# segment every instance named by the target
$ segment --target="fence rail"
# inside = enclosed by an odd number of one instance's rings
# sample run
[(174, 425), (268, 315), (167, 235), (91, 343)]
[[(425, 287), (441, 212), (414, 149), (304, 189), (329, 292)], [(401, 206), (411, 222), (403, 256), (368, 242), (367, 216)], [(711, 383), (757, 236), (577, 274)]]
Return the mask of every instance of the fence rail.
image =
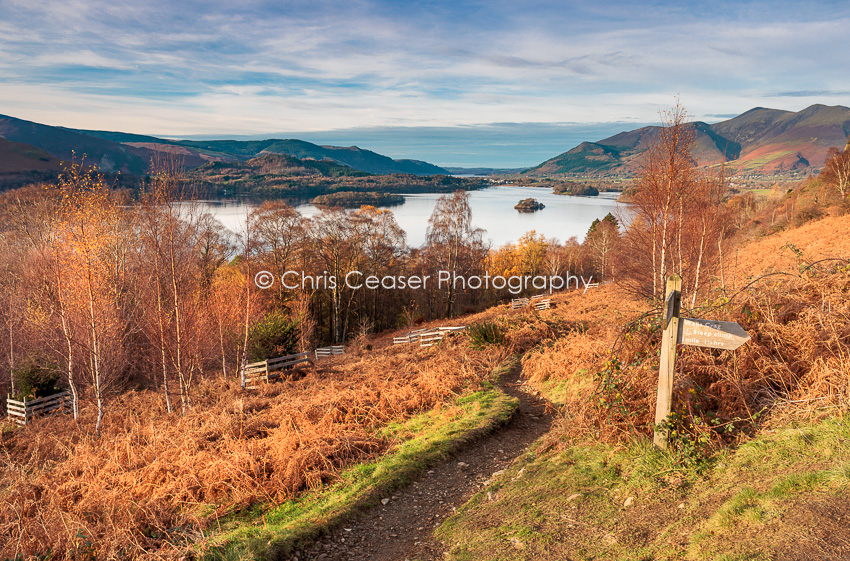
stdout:
[(433, 345), (442, 340), (444, 336), (444, 332), (439, 331), (438, 329), (433, 329), (435, 330), (430, 330), (422, 334), (419, 339), (420, 347), (428, 347)]
[(309, 356), (309, 352), (296, 353), (298, 354), (284, 356), (253, 363), (247, 364), (242, 368), (242, 389), (256, 389), (256, 385), (249, 385), (261, 379), (267, 382), (281, 376), (281, 370), (300, 364), (311, 362)]
[(590, 288), (597, 288), (601, 285), (600, 284), (599, 282), (593, 282), (586, 284), (583, 293), (587, 293), (585, 292)]
[(529, 298), (522, 298), (512, 299), (511, 304), (511, 309), (518, 309), (527, 306), (531, 306), (539, 310), (550, 309), (552, 306), (552, 301), (549, 294), (544, 293), (533, 296)]
[(25, 397), (23, 401), (13, 400), (10, 395), (7, 398), (7, 410), (8, 418), (20, 426), (24, 426), (32, 419), (38, 416), (56, 412), (70, 412), (72, 403), (72, 399), (70, 391), (65, 391), (60, 393), (28, 401)]
[(542, 299), (533, 303), (533, 307), (539, 310), (550, 309), (551, 307), (551, 299)]
[(419, 338), (420, 343), (420, 347), (429, 347), (441, 341), (447, 335), (454, 333), (458, 333), (466, 330), (467, 326), (455, 326), (443, 327), (441, 326), (422, 333)]
[(314, 349), (316, 359), (321, 357), (325, 357), (335, 355), (339, 355), (344, 354), (345, 350), (345, 346), (339, 345), (341, 346), (332, 346)]
[(423, 333), (429, 330), (427, 328), (417, 329), (418, 330), (409, 331), (406, 335), (393, 338), (393, 345), (401, 344), (405, 344), (412, 343), (418, 341), (422, 333)]

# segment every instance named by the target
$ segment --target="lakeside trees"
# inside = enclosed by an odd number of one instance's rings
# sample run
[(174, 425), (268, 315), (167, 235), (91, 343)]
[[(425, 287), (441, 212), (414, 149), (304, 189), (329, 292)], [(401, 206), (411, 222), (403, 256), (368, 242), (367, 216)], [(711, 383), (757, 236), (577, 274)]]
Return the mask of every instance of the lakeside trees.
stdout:
[[(110, 397), (130, 387), (161, 386), (167, 411), (172, 411), (172, 398), (179, 396), (183, 412), (190, 406), (193, 381), (213, 364), (225, 342), (205, 335), (213, 332), (215, 314), (210, 314), (211, 279), (225, 266), (227, 240), (222, 228), (208, 216), (192, 215), (167, 203), (183, 197), (166, 177), (155, 177), (150, 191), (131, 205), (96, 172), (75, 164), (66, 169), (57, 185), (41, 185), (7, 193), (0, 200), (0, 239), (4, 252), (2, 281), (9, 284), (9, 290), (1, 295), (4, 344), (3, 386), (15, 392), (14, 376), (21, 359), (37, 359), (55, 364), (73, 395), (73, 411), (76, 418), (78, 397), (87, 397), (97, 406), (96, 431), (102, 426)], [(171, 381), (176, 382), (177, 394), (172, 394)]]
[(609, 263), (611, 253), (615, 249), (620, 237), (619, 226), (619, 221), (610, 212), (601, 220), (597, 219), (593, 221), (590, 227), (585, 240), (585, 244), (592, 254), (599, 273), (600, 280), (605, 280), (606, 272), (610, 270)]
[(703, 280), (717, 266), (724, 235), (721, 200), (727, 188), (722, 166), (719, 171), (698, 167), (694, 154), (695, 134), (693, 126), (687, 122), (687, 113), (679, 104), (662, 115), (663, 125), (642, 156), (641, 167), (630, 199), (631, 221), (620, 245), (620, 270), (623, 281), (633, 293), (662, 300), (667, 276), (677, 272), (683, 279), (683, 292), (695, 301), (696, 295), (705, 284)]
[(825, 165), (820, 176), (837, 190), (842, 202), (847, 199), (850, 192), (850, 137), (843, 151), (834, 147), (830, 148)]
[[(76, 396), (98, 405), (97, 428), (103, 423), (110, 398), (131, 387), (156, 387), (166, 412), (186, 412), (192, 405), (197, 378), (213, 372), (232, 377), (242, 362), (255, 325), (281, 313), (289, 317), (301, 348), (405, 325), (420, 317), (428, 320), (472, 311), (515, 295), (503, 291), (474, 289), (463, 282), (436, 282), (440, 271), (450, 271), (461, 277), (489, 274), (555, 275), (570, 271), (586, 275), (594, 265), (586, 252), (575, 239), (563, 245), (531, 231), (514, 246), (489, 251), (482, 239), (482, 231), (474, 227), (466, 192), (442, 196), (429, 222), (428, 241), (422, 248), (410, 248), (391, 212), (367, 206), (352, 212), (327, 207), (308, 220), (283, 202), (267, 201), (251, 214), (248, 225), (250, 236), (235, 236), (191, 204), (192, 190), (175, 166), (162, 165), (135, 202), (127, 201), (97, 174), (76, 163), (57, 185), (44, 185), (5, 193), (0, 199), (3, 291), (0, 295), (0, 369), (2, 385), (11, 391), (18, 363), (44, 350), (61, 371), (64, 383)], [(343, 281), (350, 271), (358, 271), (351, 284), (363, 283), (369, 275), (387, 280), (371, 288), (354, 289)], [(268, 269), (276, 279), (271, 290), (257, 288), (252, 274)], [(390, 279), (431, 275), (426, 287), (401, 286)], [(288, 271), (298, 271), (297, 289), (286, 287), (281, 280)], [(487, 256), (503, 255), (502, 264)]]
[[(725, 191), (725, 179), (697, 169), (692, 157), (693, 135), (677, 107), (649, 151), (633, 196), (634, 218), (624, 232), (613, 215), (593, 223), (583, 243), (573, 238), (562, 243), (530, 231), (513, 244), (490, 249), (483, 240), (483, 230), (475, 229), (467, 193), (458, 191), (440, 197), (429, 220), (425, 245), (411, 249), (391, 212), (366, 206), (356, 211), (325, 207), (308, 219), (281, 201), (266, 201), (250, 214), (246, 232), (237, 237), (192, 204), (192, 188), (174, 164), (161, 165), (136, 202), (124, 200), (97, 176), (77, 167), (72, 178), (60, 185), (7, 193), (0, 202), (4, 218), (0, 240), (7, 249), (2, 281), (12, 289), (1, 296), (3, 382), (10, 386), (17, 363), (43, 346), (49, 350), (72, 390), (98, 402), (98, 427), (109, 396), (125, 388), (150, 386), (160, 388), (166, 411), (188, 411), (197, 379), (212, 372), (231, 377), (247, 358), (263, 325), (287, 325), (287, 348), (309, 350), (311, 345), (343, 342), (355, 336), (477, 310), (519, 295), (515, 292), (471, 285), (465, 279), (490, 275), (529, 277), (575, 275), (598, 280), (617, 278), (642, 295), (658, 297), (662, 279), (673, 270), (683, 275), (692, 302), (713, 277), (725, 234), (721, 200)], [(398, 285), (393, 278), (431, 277), (427, 286)], [(271, 287), (258, 287), (253, 276), (262, 271), (271, 273)], [(361, 286), (369, 276), (384, 280), (365, 288)], [(526, 295), (540, 289), (523, 288)], [(439, 281), (444, 271), (452, 278)]]
[[(433, 278), (437, 278), (440, 271), (454, 272), (459, 276), (467, 277), (480, 270), (487, 249), (483, 242), (483, 230), (472, 225), (468, 194), (462, 191), (456, 191), (451, 195), (440, 196), (429, 220), (424, 251), (424, 257), (427, 268)], [(448, 282), (443, 297), (443, 315), (450, 316), (454, 314), (457, 296), (456, 282)]]
[(125, 213), (119, 208), (100, 175), (86, 172), (77, 164), (64, 171), (59, 183), (60, 213), (54, 240), (55, 302), (59, 310), (63, 333), (69, 346), (67, 358), (69, 383), (73, 393), (77, 393), (73, 378), (75, 341), (86, 367), (82, 371), (87, 374), (97, 408), (96, 432), (100, 431), (104, 417), (105, 394), (124, 368), (132, 362), (128, 343), (136, 333), (136, 312), (129, 284), (127, 265), (130, 237), (119, 235), (128, 230)]

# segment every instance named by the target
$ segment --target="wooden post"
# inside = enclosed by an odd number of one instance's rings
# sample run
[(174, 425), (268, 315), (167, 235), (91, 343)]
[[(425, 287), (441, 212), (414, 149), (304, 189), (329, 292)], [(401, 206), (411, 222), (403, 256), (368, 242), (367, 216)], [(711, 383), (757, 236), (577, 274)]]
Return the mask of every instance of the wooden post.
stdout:
[[(681, 293), (682, 279), (678, 274), (668, 276), (664, 312), (664, 327), (660, 359), (659, 378), (655, 422), (656, 427), (667, 419), (671, 412), (673, 381), (681, 302)], [(660, 448), (666, 449), (668, 432), (655, 429), (653, 443)]]

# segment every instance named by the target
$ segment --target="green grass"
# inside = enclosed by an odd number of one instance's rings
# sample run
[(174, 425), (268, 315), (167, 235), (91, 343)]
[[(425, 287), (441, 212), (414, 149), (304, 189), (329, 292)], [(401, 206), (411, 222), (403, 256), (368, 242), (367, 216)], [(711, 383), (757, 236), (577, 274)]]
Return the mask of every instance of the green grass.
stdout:
[(750, 189), (746, 189), (744, 193), (752, 193), (756, 196), (762, 198), (770, 197), (774, 194), (774, 190), (771, 188), (754, 188)]
[(224, 524), (224, 529), (200, 544), (205, 560), (273, 559), (286, 557), (297, 547), (309, 542), (363, 509), (378, 503), (380, 499), (407, 484), (474, 434), (491, 429), (506, 422), (517, 408), (519, 402), (492, 385), (514, 365), (516, 361), (510, 361), (495, 371), (483, 390), (460, 397), (455, 402), (456, 411), (447, 417), (446, 410), (421, 414), (402, 423), (396, 423), (381, 429), (383, 434), (404, 440), (388, 454), (376, 460), (356, 465), (343, 472), (338, 482), (328, 487), (276, 506), (262, 505), (233, 517)]
[[(806, 521), (808, 514), (842, 499), (850, 489), (850, 417), (837, 417), (813, 424), (790, 427), (757, 437), (736, 449), (719, 452), (702, 474), (678, 465), (674, 458), (643, 440), (619, 447), (597, 442), (580, 443), (562, 451), (540, 454), (530, 451), (438, 528), (437, 534), (449, 547), (449, 561), (502, 561), (527, 559), (694, 560), (769, 560), (796, 546), (799, 529), (786, 520), (786, 513), (793, 512)], [(629, 497), (635, 498), (629, 507), (623, 506)]]
[(757, 158), (746, 160), (740, 160), (736, 162), (740, 165), (743, 170), (748, 171), (755, 170), (774, 161), (795, 153), (797, 152), (793, 150), (780, 150), (771, 152)]
[(578, 369), (570, 379), (550, 380), (537, 383), (536, 385), (542, 393), (552, 404), (560, 406), (577, 397), (585, 394), (587, 389), (595, 387), (596, 381), (593, 375), (589, 373), (586, 369)]

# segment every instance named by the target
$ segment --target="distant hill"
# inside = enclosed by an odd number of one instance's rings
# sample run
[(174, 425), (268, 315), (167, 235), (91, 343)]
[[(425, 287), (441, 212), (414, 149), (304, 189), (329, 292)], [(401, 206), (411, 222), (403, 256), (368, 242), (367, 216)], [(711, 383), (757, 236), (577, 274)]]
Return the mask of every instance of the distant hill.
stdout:
[(266, 154), (285, 154), (301, 159), (330, 160), (357, 170), (375, 174), (406, 173), (417, 175), (440, 175), (449, 173), (444, 169), (422, 161), (406, 159), (395, 160), (377, 153), (357, 147), (320, 146), (306, 141), (291, 139), (273, 139), (250, 141), (224, 140), (169, 140), (134, 134), (103, 131), (78, 131), (97, 137), (151, 150), (178, 154), (184, 158), (185, 165), (195, 167), (211, 161), (245, 161)]
[[(731, 170), (740, 172), (765, 173), (818, 168), (823, 165), (829, 146), (844, 147), (850, 132), (850, 107), (814, 105), (797, 113), (773, 109), (755, 108), (737, 117), (711, 125), (701, 122), (692, 123), (696, 131), (695, 156), (701, 165), (727, 162)], [(624, 132), (596, 142), (585, 142), (524, 172), (533, 176), (564, 174), (628, 175), (637, 171), (640, 154), (656, 137), (661, 127), (651, 126)]]
[(823, 166), (828, 149), (833, 146), (843, 148), (850, 133), (850, 108), (839, 106), (813, 105), (797, 113), (761, 108), (756, 108), (730, 120), (712, 125), (713, 131), (742, 145), (742, 152), (739, 158), (738, 167), (744, 170), (761, 170), (765, 171), (810, 168)]
[(625, 160), (623, 152), (634, 153), (634, 149), (624, 149), (615, 145), (607, 145), (602, 142), (583, 142), (574, 148), (524, 172), (530, 175), (550, 175), (568, 173), (590, 173), (604, 171), (611, 171), (620, 167)]
[[(7, 116), (0, 115), (0, 137), (10, 141), (27, 144), (42, 150), (51, 156), (60, 160), (69, 161), (75, 156), (79, 160), (85, 155), (87, 162), (95, 164), (103, 170), (109, 172), (117, 171), (134, 174), (141, 174), (146, 172), (152, 153), (146, 150), (91, 136), (67, 129), (40, 124)], [(25, 166), (19, 172), (30, 171), (33, 169)]]
[(457, 167), (450, 167), (446, 166), (445, 169), (450, 173), (454, 175), (468, 175), (481, 176), (498, 175), (515, 174), (526, 170), (528, 168), (495, 168), (479, 167), (475, 168)]
[(15, 173), (23, 169), (34, 171), (60, 171), (60, 161), (39, 148), (27, 144), (11, 141), (4, 138), (0, 138), (0, 174), (4, 174)]
[(271, 139), (259, 141), (214, 140), (210, 141), (180, 141), (175, 144), (196, 149), (208, 154), (229, 155), (241, 160), (246, 160), (265, 154), (286, 154), (300, 159), (331, 160), (358, 170), (376, 174), (407, 173), (417, 175), (444, 175), (449, 173), (444, 169), (418, 160), (395, 160), (377, 153), (354, 146), (350, 147), (320, 146), (306, 141), (289, 139), (285, 140)]
[[(186, 167), (195, 168), (210, 162), (232, 162), (245, 161), (267, 154), (284, 154), (302, 159), (329, 160), (356, 170), (376, 174), (446, 175), (447, 170), (423, 161), (404, 159), (395, 160), (386, 156), (354, 146), (348, 147), (322, 146), (299, 140), (272, 139), (256, 141), (216, 140), (202, 141), (175, 140), (115, 131), (77, 130), (40, 124), (12, 117), (0, 115), (0, 138), (38, 148), (54, 158), (66, 161), (85, 155), (88, 162), (98, 165), (103, 171), (140, 175), (149, 171), (152, 160), (165, 153), (176, 154)], [(15, 167), (9, 171), (22, 173), (41, 168), (30, 168), (28, 161), (17, 158), (13, 166), (11, 158), (6, 166)]]
[[(341, 192), (349, 192), (336, 202), (341, 203), (343, 198), (352, 204), (366, 193), (373, 198), (390, 193), (449, 193), (454, 191), (479, 189), (488, 185), (486, 180), (470, 178), (459, 178), (446, 175), (419, 176), (407, 173), (381, 174), (372, 174), (326, 159), (319, 160), (308, 158), (302, 159), (283, 153), (265, 153), (246, 161), (224, 162), (210, 162), (187, 173), (192, 183), (201, 193), (224, 195), (243, 195), (261, 198), (288, 199), (301, 199)], [(388, 199), (383, 199), (380, 204), (385, 205)], [(357, 198), (350, 193), (358, 193)], [(322, 204), (332, 204), (326, 200)]]
[(20, 187), (35, 183), (56, 181), (61, 171), (60, 161), (42, 150), (33, 146), (0, 138), (0, 191)]

